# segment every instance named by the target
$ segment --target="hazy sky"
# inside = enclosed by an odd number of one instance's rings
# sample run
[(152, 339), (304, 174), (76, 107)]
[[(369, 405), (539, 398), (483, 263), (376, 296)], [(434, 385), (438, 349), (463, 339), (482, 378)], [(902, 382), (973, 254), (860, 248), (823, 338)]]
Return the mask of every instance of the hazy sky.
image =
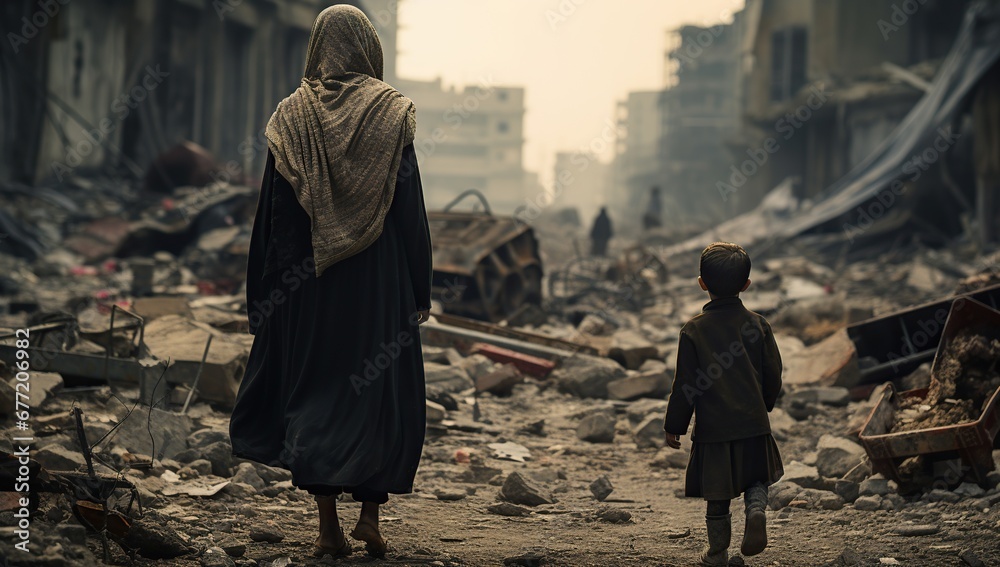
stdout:
[[(429, 79), (441, 77), (446, 85), (478, 84), (488, 77), (494, 84), (526, 87), (525, 145), (524, 158), (527, 169), (539, 172), (543, 180), (549, 180), (555, 151), (578, 151), (600, 136), (613, 115), (615, 102), (623, 99), (629, 91), (659, 89), (665, 84), (664, 56), (669, 30), (684, 24), (710, 25), (731, 19), (731, 13), (744, 5), (741, 0), (401, 0), (398, 17), (400, 21), (398, 74), (404, 78)], [(605, 161), (611, 158), (610, 150), (601, 157)]]

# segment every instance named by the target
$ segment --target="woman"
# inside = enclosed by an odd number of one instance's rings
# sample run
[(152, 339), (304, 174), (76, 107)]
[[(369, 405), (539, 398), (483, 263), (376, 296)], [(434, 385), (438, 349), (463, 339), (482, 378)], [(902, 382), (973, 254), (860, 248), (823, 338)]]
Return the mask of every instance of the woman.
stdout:
[(361, 517), (350, 536), (365, 542), (368, 554), (383, 557), (387, 546), (379, 531), (378, 510), (391, 493), (411, 492), (425, 431), (425, 388), (418, 325), (426, 320), (430, 304), (431, 248), (413, 142), (415, 124), (413, 103), (382, 81), (382, 50), (374, 27), (359, 9), (339, 4), (322, 11), (312, 28), (304, 77), (298, 89), (278, 105), (266, 128), (269, 152), (252, 235), (247, 282), (248, 315), (255, 338), (230, 425), (234, 455), (291, 470), (294, 485), (315, 495), (319, 510), (318, 554), (347, 555), (352, 551), (340, 527), (335, 498), (345, 491), (362, 503)]

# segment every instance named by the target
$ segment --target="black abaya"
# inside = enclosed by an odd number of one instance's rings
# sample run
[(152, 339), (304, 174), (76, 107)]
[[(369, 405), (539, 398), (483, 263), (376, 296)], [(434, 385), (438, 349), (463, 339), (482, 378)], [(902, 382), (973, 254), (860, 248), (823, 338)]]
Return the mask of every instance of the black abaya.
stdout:
[(299, 204), (289, 183), (275, 170), (273, 155), (268, 157), (251, 240), (247, 286), (248, 315), (255, 338), (229, 426), (234, 455), (290, 470), (296, 486), (320, 489), (394, 493), (410, 493), (421, 453), (425, 430), (424, 375), (416, 312), (430, 306), (431, 246), (414, 148), (411, 144), (404, 149), (393, 200), (381, 234), (370, 247), (331, 266), (318, 278), (314, 275), (309, 216)]

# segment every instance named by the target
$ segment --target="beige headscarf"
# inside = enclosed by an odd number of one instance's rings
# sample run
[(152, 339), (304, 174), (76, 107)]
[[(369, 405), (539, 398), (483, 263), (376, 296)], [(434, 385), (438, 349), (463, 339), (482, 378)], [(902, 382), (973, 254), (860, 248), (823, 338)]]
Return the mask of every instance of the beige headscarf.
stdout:
[(305, 74), (298, 89), (280, 103), (268, 123), (265, 132), (277, 169), (291, 184), (301, 205), (310, 216), (313, 249), (317, 276), (333, 264), (365, 249), (379, 237), (391, 204), (403, 148), (414, 140), (415, 110), (412, 102), (383, 81), (383, 53), (376, 31), (362, 11), (350, 5), (335, 5), (322, 11), (313, 25), (307, 53)]

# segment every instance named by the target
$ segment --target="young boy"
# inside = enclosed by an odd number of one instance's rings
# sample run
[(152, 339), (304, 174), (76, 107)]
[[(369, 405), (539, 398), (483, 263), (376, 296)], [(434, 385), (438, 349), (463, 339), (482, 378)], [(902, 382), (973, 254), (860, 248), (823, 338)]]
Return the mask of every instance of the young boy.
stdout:
[(773, 408), (781, 388), (781, 360), (770, 326), (763, 317), (746, 309), (738, 296), (750, 286), (751, 260), (741, 246), (722, 242), (709, 245), (701, 254), (699, 286), (709, 293), (711, 301), (681, 329), (674, 383), (669, 397), (664, 426), (667, 446), (680, 449), (680, 436), (685, 435), (693, 413), (696, 417), (690, 458), (686, 476), (686, 497), (704, 497), (708, 501), (706, 519), (709, 545), (701, 558), (701, 564), (706, 566), (727, 565), (731, 534), (730, 501), (745, 492), (746, 526), (741, 552), (746, 556), (758, 554), (766, 548), (766, 522), (767, 488), (782, 476), (783, 470), (777, 446), (771, 435), (768, 414)]

